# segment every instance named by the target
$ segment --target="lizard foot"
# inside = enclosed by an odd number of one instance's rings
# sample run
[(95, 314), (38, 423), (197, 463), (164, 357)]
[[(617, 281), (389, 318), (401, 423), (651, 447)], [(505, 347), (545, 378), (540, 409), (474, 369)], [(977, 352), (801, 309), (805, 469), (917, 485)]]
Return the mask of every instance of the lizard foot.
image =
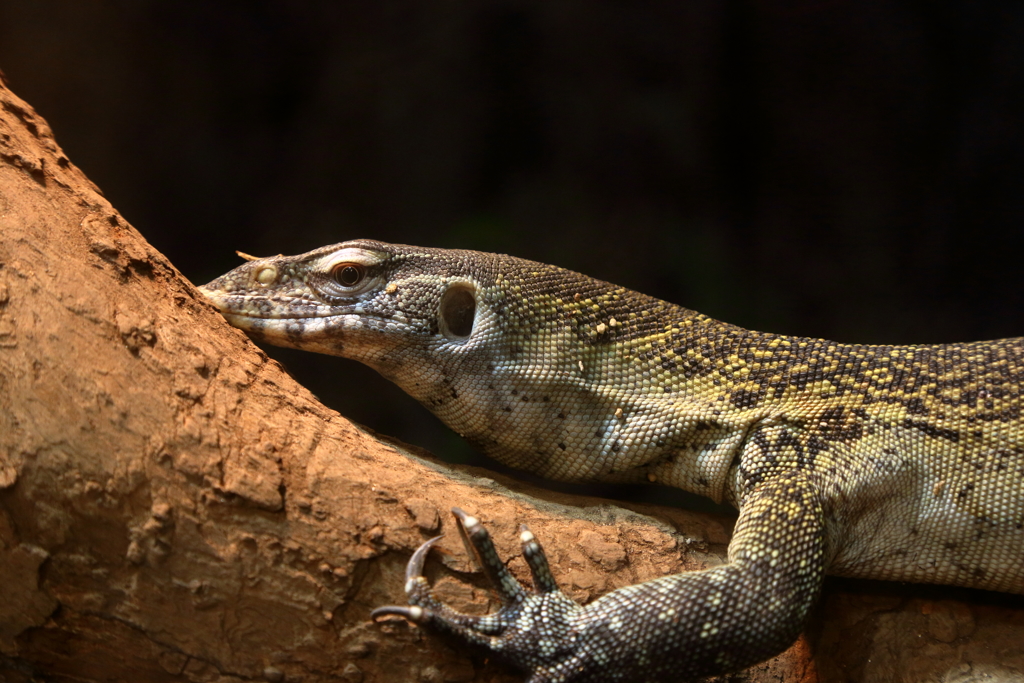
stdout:
[(478, 519), (454, 507), (460, 530), (501, 600), (502, 606), (497, 612), (483, 616), (466, 615), (451, 609), (437, 600), (422, 572), (424, 561), (431, 548), (441, 537), (431, 538), (418, 548), (407, 564), (405, 589), (409, 600), (409, 606), (386, 606), (374, 610), (371, 615), (374, 621), (384, 616), (400, 616), (417, 624), (452, 634), (458, 638), (483, 648), (532, 674), (530, 681), (563, 681), (571, 679), (566, 674), (579, 669), (573, 662), (577, 648), (577, 630), (574, 623), (583, 609), (558, 589), (541, 546), (526, 526), (521, 526), (520, 537), (523, 555), (531, 573), (535, 590), (528, 591), (513, 577), (499, 557), (488, 533)]

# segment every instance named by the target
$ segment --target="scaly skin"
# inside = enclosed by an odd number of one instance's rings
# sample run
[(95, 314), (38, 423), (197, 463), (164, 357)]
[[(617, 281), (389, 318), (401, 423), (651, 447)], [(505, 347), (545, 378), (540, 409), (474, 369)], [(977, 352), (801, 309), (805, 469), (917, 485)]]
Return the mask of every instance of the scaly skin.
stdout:
[(748, 331), (668, 303), (566, 270), (503, 255), (411, 247), (357, 239), (297, 256), (254, 260), (201, 288), (231, 323), (268, 343), (354, 358), (376, 368), (491, 456), (510, 465), (558, 480), (657, 481), (735, 505), (741, 512), (725, 566), (661, 579), (615, 591), (582, 608), (556, 590), (536, 540), (524, 530), (524, 546), (539, 592), (526, 592), (505, 574), (479, 521), (461, 517), (506, 605), (485, 619), (458, 615), (436, 601), (419, 573), (428, 545), (410, 562), (409, 607), (385, 607), (380, 614), (398, 614), (483, 645), (529, 673), (531, 681), (682, 680), (743, 668), (782, 651), (798, 634), (819, 591), (823, 574), (958, 585), (1024, 594), (1024, 427), (1021, 412), (1024, 340), (927, 346), (862, 346)]

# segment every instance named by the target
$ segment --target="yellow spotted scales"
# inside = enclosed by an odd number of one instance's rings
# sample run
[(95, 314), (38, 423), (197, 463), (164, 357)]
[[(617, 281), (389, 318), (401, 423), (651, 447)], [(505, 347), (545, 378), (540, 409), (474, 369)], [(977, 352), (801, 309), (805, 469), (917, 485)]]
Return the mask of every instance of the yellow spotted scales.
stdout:
[(358, 359), (380, 371), (486, 453), (516, 468), (567, 481), (656, 481), (733, 504), (741, 510), (726, 566), (668, 577), (617, 590), (582, 608), (558, 591), (537, 540), (524, 528), (522, 549), (534, 576), (534, 590), (525, 590), (507, 573), (479, 519), (457, 512), (505, 606), (485, 618), (460, 615), (436, 601), (420, 571), (432, 542), (425, 543), (408, 564), (408, 606), (381, 608), (376, 616), (396, 614), (487, 648), (528, 673), (530, 682), (684, 680), (743, 668), (782, 651), (798, 634), (819, 591), (823, 574), (958, 585), (1024, 594), (1024, 428), (1021, 411), (1024, 340), (926, 346), (862, 346), (748, 331), (668, 303), (564, 269), (502, 255), (404, 246), (357, 239), (296, 256), (255, 259), (202, 288), (230, 322), (265, 342)]

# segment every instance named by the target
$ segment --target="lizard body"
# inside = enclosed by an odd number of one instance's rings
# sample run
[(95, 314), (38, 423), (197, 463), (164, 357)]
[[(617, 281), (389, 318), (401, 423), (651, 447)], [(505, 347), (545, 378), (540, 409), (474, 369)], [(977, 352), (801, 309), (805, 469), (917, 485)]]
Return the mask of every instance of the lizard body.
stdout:
[(779, 652), (798, 635), (826, 572), (842, 576), (949, 584), (1024, 594), (1024, 426), (1020, 391), (1024, 385), (1024, 339), (946, 345), (864, 346), (748, 331), (668, 303), (564, 269), (502, 255), (403, 246), (358, 239), (296, 256), (254, 260), (206, 285), (203, 291), (231, 323), (270, 343), (355, 358), (379, 370), (485, 452), (508, 465), (558, 480), (656, 481), (730, 503), (741, 510), (725, 566), (621, 588), (582, 608), (556, 590), (537, 541), (524, 531), (524, 551), (538, 592), (526, 593), (508, 576), (477, 519), (460, 516), (506, 606), (484, 619), (456, 614), (436, 601), (419, 573), (429, 543), (409, 562), (409, 607), (384, 609), (481, 644), (530, 672), (532, 681), (679, 680), (743, 668)]

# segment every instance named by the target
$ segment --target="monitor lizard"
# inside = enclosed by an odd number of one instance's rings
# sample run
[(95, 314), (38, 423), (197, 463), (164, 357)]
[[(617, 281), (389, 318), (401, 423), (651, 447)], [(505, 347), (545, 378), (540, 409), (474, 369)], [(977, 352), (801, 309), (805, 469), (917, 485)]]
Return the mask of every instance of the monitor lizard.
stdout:
[(483, 451), (506, 464), (560, 481), (655, 481), (732, 504), (740, 511), (725, 565), (629, 585), (581, 607), (558, 590), (538, 542), (524, 526), (520, 537), (535, 589), (525, 590), (506, 570), (480, 521), (457, 509), (456, 514), (504, 603), (499, 612), (481, 617), (458, 614), (435, 599), (421, 569), (435, 538), (423, 544), (407, 565), (408, 606), (382, 607), (373, 616), (398, 615), (484, 647), (528, 673), (530, 682), (683, 680), (742, 669), (782, 651), (799, 635), (825, 575), (957, 585), (1024, 594), (1024, 430), (1021, 395), (1024, 378), (1024, 339), (944, 345), (867, 346), (749, 331), (672, 304), (561, 268), (503, 255), (355, 240), (297, 255), (255, 259), (200, 288), (231, 324), (268, 343), (357, 359), (392, 380)]

